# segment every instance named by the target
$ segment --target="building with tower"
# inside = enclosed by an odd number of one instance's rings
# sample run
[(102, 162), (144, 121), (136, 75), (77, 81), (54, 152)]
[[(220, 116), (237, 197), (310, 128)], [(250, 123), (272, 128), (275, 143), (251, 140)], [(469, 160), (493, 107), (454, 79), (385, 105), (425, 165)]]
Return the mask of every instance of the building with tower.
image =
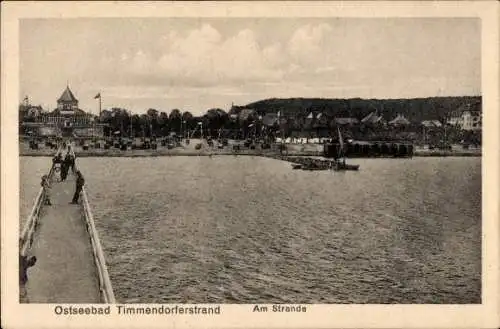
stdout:
[(30, 118), (22, 122), (23, 127), (36, 135), (48, 136), (83, 137), (102, 137), (105, 125), (98, 122), (98, 117), (79, 108), (79, 101), (68, 85), (57, 100), (57, 107), (50, 112), (44, 112), (38, 113), (36, 117)]
[(57, 101), (57, 108), (59, 111), (66, 112), (71, 112), (77, 110), (78, 110), (78, 101), (70, 89), (68, 85)]

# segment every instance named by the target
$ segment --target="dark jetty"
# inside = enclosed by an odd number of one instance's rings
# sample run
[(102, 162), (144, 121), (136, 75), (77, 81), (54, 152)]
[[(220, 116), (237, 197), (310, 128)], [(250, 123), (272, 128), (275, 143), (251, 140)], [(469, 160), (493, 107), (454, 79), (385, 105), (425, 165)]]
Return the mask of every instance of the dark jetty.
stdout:
[[(413, 144), (404, 142), (353, 142), (344, 144), (346, 158), (347, 157), (352, 158), (354, 157), (358, 158), (375, 157), (403, 157), (405, 158), (413, 156), (414, 149)], [(338, 151), (340, 148), (338, 143), (330, 143), (324, 145), (323, 156), (329, 158), (338, 158), (339, 156)]]

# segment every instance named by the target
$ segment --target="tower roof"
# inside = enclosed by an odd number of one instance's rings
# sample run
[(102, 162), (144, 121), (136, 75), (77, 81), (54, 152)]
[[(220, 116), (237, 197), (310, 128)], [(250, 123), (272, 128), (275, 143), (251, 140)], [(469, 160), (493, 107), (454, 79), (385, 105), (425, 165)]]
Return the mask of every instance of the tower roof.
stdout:
[(69, 88), (69, 86), (68, 85), (58, 100), (58, 102), (76, 102), (78, 101), (72, 92)]

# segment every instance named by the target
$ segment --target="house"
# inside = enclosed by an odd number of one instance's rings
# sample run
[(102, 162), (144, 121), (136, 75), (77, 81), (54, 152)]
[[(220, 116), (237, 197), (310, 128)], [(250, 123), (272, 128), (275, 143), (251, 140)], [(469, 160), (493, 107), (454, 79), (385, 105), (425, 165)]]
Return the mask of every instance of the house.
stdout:
[(442, 127), (442, 123), (438, 120), (425, 120), (421, 122), (421, 125), (427, 128), (438, 128)]
[(365, 124), (378, 124), (383, 122), (383, 117), (378, 115), (376, 111), (372, 112), (362, 119), (361, 122)]
[(482, 126), (482, 113), (479, 111), (464, 111), (462, 114), (461, 128), (464, 130), (474, 131), (479, 130), (481, 130)]
[(411, 122), (402, 115), (398, 114), (393, 120), (389, 122), (390, 125), (399, 126), (409, 125), (410, 123)]
[(238, 114), (238, 118), (240, 122), (243, 121), (247, 120), (250, 116), (254, 114), (254, 109), (247, 108), (242, 108)]
[(355, 118), (347, 117), (343, 118), (335, 118), (334, 121), (336, 125), (351, 125), (358, 124), (359, 122), (359, 120)]
[(273, 126), (276, 124), (278, 124), (279, 117), (278, 117), (277, 113), (267, 113), (262, 117), (262, 121), (265, 126)]
[(478, 110), (476, 104), (463, 104), (458, 110), (451, 112), (451, 113), (447, 121), (447, 124), (458, 127), (463, 130), (473, 131), (482, 129), (482, 111)]
[(30, 106), (26, 111), (26, 115), (27, 117), (36, 118), (41, 115), (43, 111), (41, 107), (42, 106)]
[(461, 126), (462, 115), (462, 111), (454, 111), (450, 113), (446, 123), (452, 126)]

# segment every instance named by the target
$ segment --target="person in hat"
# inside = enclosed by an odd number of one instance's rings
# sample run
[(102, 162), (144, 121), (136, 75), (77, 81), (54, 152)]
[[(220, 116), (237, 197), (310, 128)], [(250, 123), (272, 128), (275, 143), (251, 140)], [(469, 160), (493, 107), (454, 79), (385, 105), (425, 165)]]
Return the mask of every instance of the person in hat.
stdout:
[(65, 157), (62, 164), (61, 169), (61, 175), (62, 181), (65, 181), (67, 177), (68, 172), (71, 165), (71, 157), (69, 152), (68, 152)]
[(62, 163), (63, 161), (62, 154), (59, 152), (53, 159), (54, 172), (59, 173), (59, 180), (62, 181)]
[(51, 202), (51, 187), (49, 181), (49, 179), (47, 175), (43, 175), (42, 177), (41, 186), (43, 187), (44, 191), (44, 204), (47, 205), (52, 205)]
[(20, 302), (23, 303), (28, 303), (29, 301), (26, 288), (26, 284), (28, 280), (28, 274), (27, 272), (29, 268), (35, 265), (37, 260), (36, 256), (32, 256), (30, 257), (26, 256), (22, 256), (20, 253), (19, 258), (19, 276), (20, 298)]
[(69, 203), (74, 204), (78, 204), (79, 197), (85, 182), (84, 178), (80, 170), (77, 170), (76, 173), (77, 178), (76, 181), (76, 187), (74, 195), (72, 201)]

